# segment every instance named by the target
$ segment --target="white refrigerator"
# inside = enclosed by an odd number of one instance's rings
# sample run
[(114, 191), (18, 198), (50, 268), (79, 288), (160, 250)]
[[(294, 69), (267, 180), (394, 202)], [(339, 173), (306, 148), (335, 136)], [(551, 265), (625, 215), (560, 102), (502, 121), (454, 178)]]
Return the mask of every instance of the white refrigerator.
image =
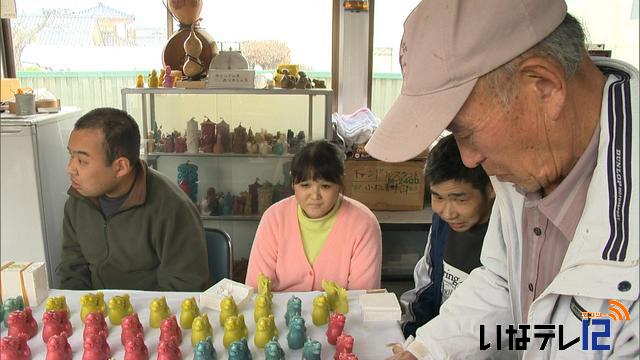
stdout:
[(55, 269), (60, 260), (64, 206), (70, 181), (65, 169), (68, 160), (67, 141), (76, 121), (82, 114), (79, 108), (65, 107), (58, 113), (23, 116), (1, 113), (0, 118), (1, 190), (0, 257), (2, 261), (46, 261), (47, 273), (50, 288), (59, 288), (59, 282), (55, 275)]

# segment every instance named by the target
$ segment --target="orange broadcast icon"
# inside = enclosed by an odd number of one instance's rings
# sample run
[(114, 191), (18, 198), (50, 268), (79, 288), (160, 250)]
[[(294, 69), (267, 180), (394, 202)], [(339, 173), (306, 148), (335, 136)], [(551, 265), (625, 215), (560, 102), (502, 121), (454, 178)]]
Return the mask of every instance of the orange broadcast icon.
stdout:
[(630, 320), (630, 315), (628, 309), (620, 302), (616, 300), (609, 300), (609, 305), (610, 305), (609, 309), (611, 312), (607, 315), (613, 320)]

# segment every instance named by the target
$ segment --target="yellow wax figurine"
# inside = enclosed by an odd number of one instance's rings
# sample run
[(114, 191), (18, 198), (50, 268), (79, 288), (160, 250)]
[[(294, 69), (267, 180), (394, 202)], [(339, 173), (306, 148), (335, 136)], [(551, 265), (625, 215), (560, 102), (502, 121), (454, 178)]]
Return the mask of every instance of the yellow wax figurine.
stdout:
[(242, 333), (243, 337), (247, 338), (248, 336), (248, 327), (247, 327), (245, 322), (244, 315), (242, 314), (238, 314), (240, 315), (237, 315)]
[(129, 315), (133, 313), (133, 308), (128, 294), (121, 296), (116, 296), (112, 297), (109, 301), (109, 318), (112, 325), (121, 325), (122, 318)]
[(312, 319), (314, 325), (318, 326), (323, 325), (328, 323), (329, 315), (329, 311), (328, 304), (326, 296), (322, 295), (319, 295), (314, 298), (313, 302)]
[(150, 305), (150, 316), (149, 321), (150, 327), (155, 328), (160, 328), (162, 320), (166, 319), (171, 315), (171, 311), (168, 305), (164, 296), (159, 298), (153, 299)]
[(257, 348), (264, 348), (267, 342), (268, 342), (273, 338), (278, 336), (278, 331), (275, 325), (274, 315), (271, 315), (260, 318), (256, 326), (256, 330), (254, 338), (254, 342)]
[(338, 292), (337, 290), (338, 286), (335, 282), (327, 280), (322, 280), (322, 288), (325, 290), (329, 310), (330, 312), (335, 310), (336, 302), (337, 302)]
[(335, 306), (335, 311), (344, 315), (348, 314), (349, 308), (347, 292), (344, 288), (338, 286), (337, 290), (338, 296), (337, 295), (337, 300)]
[(258, 276), (258, 293), (262, 295), (266, 295), (267, 297), (270, 301), (272, 300), (271, 285), (271, 281), (270, 277), (266, 276), (261, 271)]
[(159, 81), (156, 70), (154, 68), (151, 73), (148, 82), (150, 88), (157, 88), (159, 85)]
[(210, 322), (206, 313), (195, 317), (192, 324), (192, 328), (191, 343), (195, 347), (198, 342), (204, 340), (209, 336), (212, 336), (213, 332)]
[(230, 344), (235, 341), (239, 340), (244, 337), (244, 332), (241, 323), (240, 319), (236, 316), (230, 316), (225, 319), (224, 327), (223, 344), (226, 349), (229, 349)]
[(84, 323), (86, 315), (93, 312), (102, 312), (105, 317), (107, 316), (107, 309), (106, 305), (104, 301), (104, 294), (98, 291), (96, 294), (88, 293), (80, 297), (81, 311), (80, 313), (82, 322)]
[(182, 329), (191, 329), (192, 324), (195, 317), (200, 315), (200, 311), (197, 305), (194, 297), (184, 299), (181, 305), (180, 321), (180, 325)]
[(165, 68), (161, 68), (160, 72), (158, 76), (158, 86), (160, 86), (163, 79), (164, 79), (165, 73)]
[(227, 318), (230, 316), (237, 316), (238, 313), (237, 306), (233, 298), (229, 296), (222, 299), (220, 303), (220, 310), (221, 308), (219, 320), (221, 326), (224, 326)]
[(144, 88), (144, 79), (142, 75), (137, 75), (136, 80), (136, 87), (139, 88)]
[(47, 298), (47, 299), (45, 303), (45, 311), (65, 311), (69, 314), (69, 308), (66, 302), (66, 300), (65, 296), (54, 296)]
[(260, 294), (256, 296), (254, 311), (254, 320), (256, 324), (261, 317), (267, 316), (272, 314), (272, 307), (271, 300), (265, 295)]

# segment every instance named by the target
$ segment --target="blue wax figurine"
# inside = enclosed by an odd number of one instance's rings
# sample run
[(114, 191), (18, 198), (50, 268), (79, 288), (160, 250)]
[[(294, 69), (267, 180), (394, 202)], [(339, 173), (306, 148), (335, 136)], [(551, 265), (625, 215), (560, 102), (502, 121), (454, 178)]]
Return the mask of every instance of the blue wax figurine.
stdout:
[(198, 172), (198, 166), (188, 162), (181, 164), (177, 167), (177, 182), (179, 186), (184, 190), (194, 203), (197, 201)]
[(227, 193), (224, 198), (224, 203), (222, 211), (223, 216), (224, 215), (231, 215), (232, 213), (232, 196), (230, 192), (227, 192)]
[(287, 339), (289, 348), (295, 350), (303, 348), (305, 341), (307, 337), (306, 332), (306, 328), (304, 319), (301, 316), (293, 315), (290, 321), (289, 331), (287, 335)]
[(252, 356), (250, 351), (248, 347), (247, 340), (246, 338), (242, 338), (242, 339), (231, 343), (228, 353), (228, 360), (252, 360)]
[(321, 350), (322, 346), (320, 342), (307, 338), (307, 340), (304, 344), (303, 355), (303, 359), (308, 360), (321, 360)]
[(6, 299), (3, 304), (3, 317), (4, 327), (8, 327), (7, 321), (10, 313), (17, 310), (24, 310), (24, 304), (23, 300), (21, 296), (17, 296), (19, 297)]
[(300, 316), (301, 316), (301, 299), (295, 296), (292, 296), (288, 301), (287, 306), (287, 310), (285, 314), (285, 321), (287, 326), (289, 326), (290, 319), (295, 315)]
[(217, 360), (217, 355), (215, 349), (213, 345), (211, 336), (209, 336), (204, 340), (202, 340), (197, 343), (194, 349), (194, 356), (193, 360)]
[(283, 350), (278, 342), (276, 337), (275, 336), (272, 340), (267, 343), (264, 350), (265, 352), (265, 360), (284, 360), (285, 358), (284, 350)]

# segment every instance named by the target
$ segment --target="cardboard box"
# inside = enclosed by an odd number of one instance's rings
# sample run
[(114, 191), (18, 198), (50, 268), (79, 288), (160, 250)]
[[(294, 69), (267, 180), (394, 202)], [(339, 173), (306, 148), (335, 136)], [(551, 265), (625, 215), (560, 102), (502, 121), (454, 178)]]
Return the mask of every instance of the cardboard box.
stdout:
[(399, 163), (387, 163), (376, 160), (346, 160), (345, 164), (344, 189), (345, 195), (361, 202), (373, 210), (398, 210), (402, 211), (421, 210), (424, 206), (425, 181), (424, 174), (424, 160), (418, 160)]

